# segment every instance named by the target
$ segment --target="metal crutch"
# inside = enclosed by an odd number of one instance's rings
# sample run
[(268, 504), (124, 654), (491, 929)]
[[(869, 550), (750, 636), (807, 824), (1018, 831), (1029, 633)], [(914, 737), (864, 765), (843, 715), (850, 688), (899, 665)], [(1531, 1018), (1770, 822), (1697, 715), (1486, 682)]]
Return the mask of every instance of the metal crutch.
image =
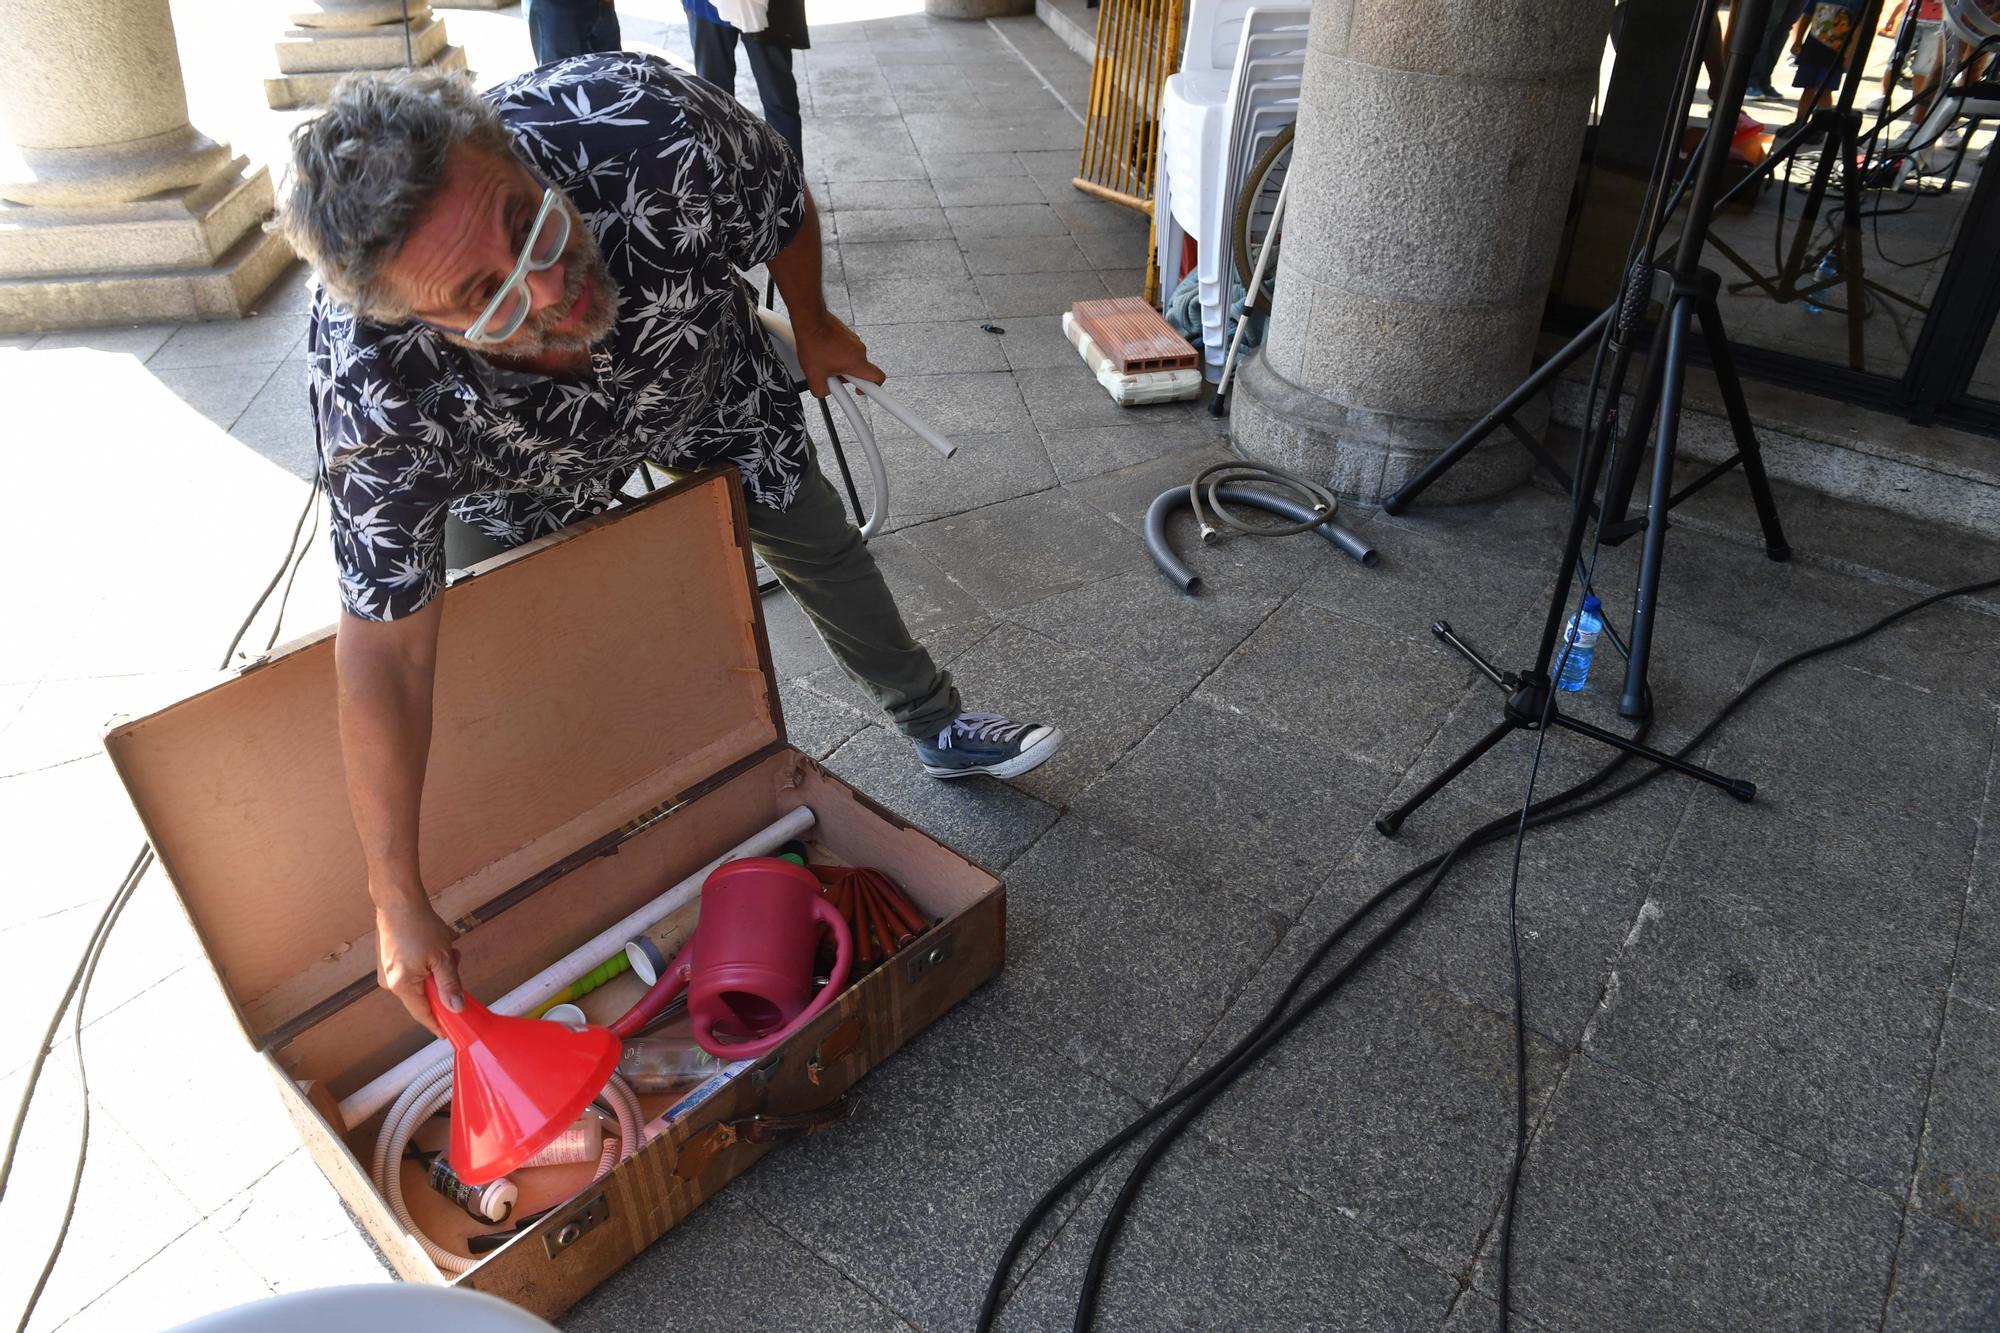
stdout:
[(1274, 206), (1269, 227), (1260, 247), (1246, 298), (1235, 329), (1209, 409), (1211, 415), (1221, 416), (1225, 409), (1225, 400), (1250, 318), (1255, 313), (1267, 265), (1282, 224), (1291, 174), (1287, 171)]

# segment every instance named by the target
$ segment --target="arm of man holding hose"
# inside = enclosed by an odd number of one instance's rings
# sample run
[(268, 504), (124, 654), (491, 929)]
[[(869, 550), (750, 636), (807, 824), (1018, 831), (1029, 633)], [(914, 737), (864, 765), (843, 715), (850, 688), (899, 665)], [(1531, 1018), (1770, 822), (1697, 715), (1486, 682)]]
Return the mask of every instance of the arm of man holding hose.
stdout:
[(882, 385), (887, 376), (867, 358), (865, 346), (853, 330), (826, 308), (823, 290), (821, 236), (816, 208), (809, 193), (805, 195), (803, 220), (789, 242), (766, 263), (792, 322), (800, 368), (813, 395), (825, 398), (830, 376), (844, 375)]

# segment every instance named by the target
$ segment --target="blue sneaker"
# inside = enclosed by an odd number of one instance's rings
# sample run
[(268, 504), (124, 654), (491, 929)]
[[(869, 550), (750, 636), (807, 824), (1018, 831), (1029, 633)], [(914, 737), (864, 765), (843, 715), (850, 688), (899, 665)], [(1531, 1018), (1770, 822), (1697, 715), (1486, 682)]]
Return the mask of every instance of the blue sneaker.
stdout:
[(977, 774), (1005, 779), (1023, 775), (1046, 761), (1062, 744), (1065, 736), (1059, 729), (1035, 723), (1017, 723), (993, 713), (962, 713), (931, 739), (917, 739), (913, 742), (927, 774), (946, 780)]

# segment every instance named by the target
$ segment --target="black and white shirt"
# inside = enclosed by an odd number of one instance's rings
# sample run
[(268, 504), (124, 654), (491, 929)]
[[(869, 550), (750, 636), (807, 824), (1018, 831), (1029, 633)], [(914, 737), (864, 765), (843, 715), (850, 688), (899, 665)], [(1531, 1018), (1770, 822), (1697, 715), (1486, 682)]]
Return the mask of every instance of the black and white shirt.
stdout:
[(319, 432), (320, 464), (331, 504), (334, 553), (346, 610), (369, 620), (392, 620), (424, 608), (444, 581), (443, 529), (446, 511), (509, 544), (544, 534), (604, 507), (643, 457), (678, 470), (731, 462), (741, 470), (752, 503), (787, 508), (809, 459), (798, 393), (754, 323), (752, 296), (734, 272), (766, 261), (788, 244), (803, 220), (805, 196), (799, 166), (783, 140), (724, 93), (654, 57), (616, 52), (583, 56), (539, 69), (485, 93), (513, 135), (515, 153), (544, 180), (564, 192), (597, 240), (622, 303), (614, 329), (592, 351), (590, 373), (580, 381), (505, 374), (424, 323), (385, 325), (357, 318), (321, 293), (314, 298), (308, 333), (308, 389)]

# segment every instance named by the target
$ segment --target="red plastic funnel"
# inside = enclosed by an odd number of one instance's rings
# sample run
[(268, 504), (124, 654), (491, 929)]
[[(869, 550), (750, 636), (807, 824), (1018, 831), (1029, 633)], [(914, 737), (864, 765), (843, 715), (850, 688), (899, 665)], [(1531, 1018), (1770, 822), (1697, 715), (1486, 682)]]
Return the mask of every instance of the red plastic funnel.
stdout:
[(573, 1029), (560, 1023), (498, 1015), (468, 995), (459, 1013), (445, 1007), (432, 979), (426, 978), (426, 996), (455, 1053), (449, 1158), (453, 1173), (469, 1184), (484, 1184), (518, 1168), (570, 1127), (604, 1087), (619, 1061), (621, 1041), (603, 1027)]

